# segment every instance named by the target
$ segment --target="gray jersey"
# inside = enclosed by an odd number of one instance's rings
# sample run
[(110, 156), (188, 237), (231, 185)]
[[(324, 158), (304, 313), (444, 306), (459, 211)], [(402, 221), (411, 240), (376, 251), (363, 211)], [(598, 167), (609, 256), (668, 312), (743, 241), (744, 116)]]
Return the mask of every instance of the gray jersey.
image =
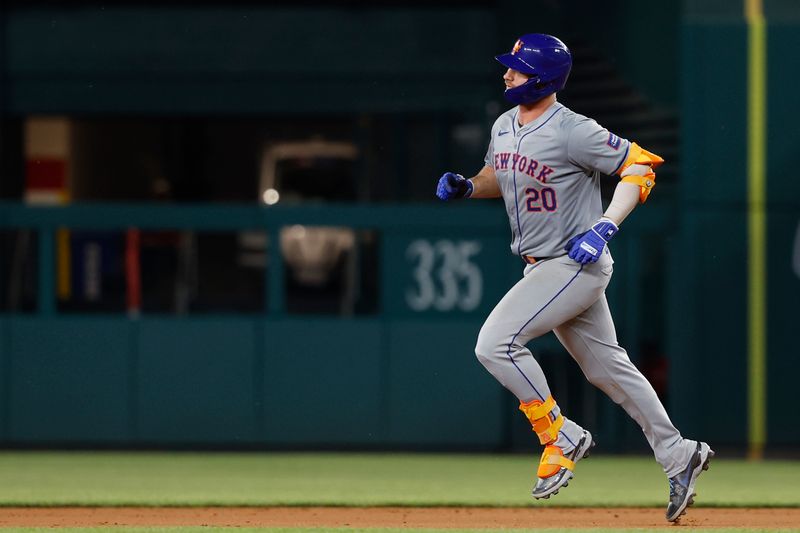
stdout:
[(540, 258), (564, 255), (563, 247), (571, 237), (589, 228), (602, 214), (600, 191), (600, 175), (617, 173), (627, 157), (629, 142), (611, 133), (593, 120), (572, 111), (556, 101), (537, 119), (521, 127), (518, 122), (518, 108), (514, 108), (501, 115), (494, 124), (485, 163), (494, 169), (504, 200), (512, 231), (511, 249), (514, 254)]

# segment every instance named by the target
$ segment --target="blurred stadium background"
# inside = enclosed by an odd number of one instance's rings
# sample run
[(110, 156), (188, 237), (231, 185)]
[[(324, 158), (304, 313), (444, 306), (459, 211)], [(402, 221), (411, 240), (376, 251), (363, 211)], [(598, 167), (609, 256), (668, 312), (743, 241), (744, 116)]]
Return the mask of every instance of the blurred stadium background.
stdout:
[[(800, 419), (795, 406), (800, 360), (796, 334), (800, 296), (800, 181), (794, 176), (800, 115), (794, 92), (800, 77), (800, 9), (795, 0), (764, 0), (766, 55), (752, 57), (754, 25), (745, 15), (746, 3), (714, 0), (495, 1), (313, 2), (56, 2), (7, 0), (0, 8), (0, 442), (3, 448), (528, 451), (538, 448), (513, 398), (482, 369), (471, 352), (482, 320), (522, 271), (508, 249), (509, 233), (503, 207), (494, 200), (439, 206), (433, 196), (436, 180), (445, 169), (473, 173), (481, 167), (491, 123), (503, 109), (501, 67), (492, 60), (524, 33), (536, 31), (560, 35), (573, 51), (575, 67), (561, 102), (666, 158), (650, 201), (635, 212), (612, 245), (617, 271), (608, 292), (621, 342), (653, 384), (682, 432), (738, 455), (796, 456), (800, 446)], [(532, 343), (562, 407), (596, 433), (604, 453), (649, 453), (638, 427), (584, 379), (554, 337)], [(765, 92), (759, 86), (752, 64), (764, 66)]]

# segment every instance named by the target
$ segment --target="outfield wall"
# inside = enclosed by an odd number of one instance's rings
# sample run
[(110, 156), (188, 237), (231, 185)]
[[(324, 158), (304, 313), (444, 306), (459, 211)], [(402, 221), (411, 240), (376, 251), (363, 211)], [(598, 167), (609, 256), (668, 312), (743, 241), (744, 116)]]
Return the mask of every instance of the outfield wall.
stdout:
[[(512, 396), (499, 386), (473, 356), (474, 343), (483, 318), (520, 275), (524, 265), (509, 254), (506, 212), (495, 202), (461, 205), (298, 208), (91, 206), (41, 209), (2, 204), (0, 226), (34, 229), (39, 249), (37, 312), (0, 315), (0, 442), (9, 445), (281, 447), (285, 448), (426, 448), (491, 450), (534, 447), (534, 439)], [(380, 237), (380, 308), (377, 314), (352, 317), (294, 315), (286, 311), (283, 268), (265, 269), (266, 302), (263, 311), (247, 315), (93, 315), (60, 312), (56, 304), (54, 235), (57, 227), (112, 230), (126, 227), (219, 230), (264, 227), (275, 240), (280, 227), (299, 223), (340, 224), (377, 230)], [(645, 310), (648, 299), (638, 272), (653, 249), (641, 245), (664, 224), (667, 211), (655, 201), (616, 242), (617, 274), (608, 292), (616, 313), (620, 336), (636, 361), (648, 336), (656, 334), (646, 318), (659, 313)], [(532, 343), (564, 408), (590, 424), (610, 449), (641, 449), (645, 441), (624, 414), (588, 384), (551, 336)], [(458, 262), (436, 258), (431, 272), (425, 273), (416, 250), (427, 245), (431, 250), (470, 249)], [(457, 301), (420, 303), (422, 277), (429, 275), (437, 298), (446, 293), (445, 281), (454, 276)], [(271, 265), (282, 265), (281, 255), (272, 255)]]

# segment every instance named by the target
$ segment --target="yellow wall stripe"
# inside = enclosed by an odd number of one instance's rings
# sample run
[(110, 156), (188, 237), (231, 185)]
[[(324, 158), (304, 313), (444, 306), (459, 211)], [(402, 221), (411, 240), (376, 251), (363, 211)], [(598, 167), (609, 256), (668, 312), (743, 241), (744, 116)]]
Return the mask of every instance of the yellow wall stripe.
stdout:
[(767, 46), (766, 24), (761, 0), (745, 0), (745, 16), (748, 28), (748, 238), (748, 453), (750, 459), (761, 459), (766, 441), (766, 421), (767, 413), (766, 390), (767, 328), (766, 283), (766, 115), (766, 66)]
[(763, 18), (763, 4), (762, 0), (745, 0), (745, 16), (749, 24), (753, 19)]

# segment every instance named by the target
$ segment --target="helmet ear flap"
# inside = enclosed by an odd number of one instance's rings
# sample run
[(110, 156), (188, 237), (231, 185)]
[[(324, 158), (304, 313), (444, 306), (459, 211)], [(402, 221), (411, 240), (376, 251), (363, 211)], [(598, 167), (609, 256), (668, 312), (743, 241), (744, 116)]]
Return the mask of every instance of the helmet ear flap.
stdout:
[(564, 86), (558, 86), (552, 81), (542, 81), (537, 77), (530, 79), (518, 87), (506, 89), (504, 93), (505, 98), (510, 102), (516, 104), (530, 104), (557, 92)]

